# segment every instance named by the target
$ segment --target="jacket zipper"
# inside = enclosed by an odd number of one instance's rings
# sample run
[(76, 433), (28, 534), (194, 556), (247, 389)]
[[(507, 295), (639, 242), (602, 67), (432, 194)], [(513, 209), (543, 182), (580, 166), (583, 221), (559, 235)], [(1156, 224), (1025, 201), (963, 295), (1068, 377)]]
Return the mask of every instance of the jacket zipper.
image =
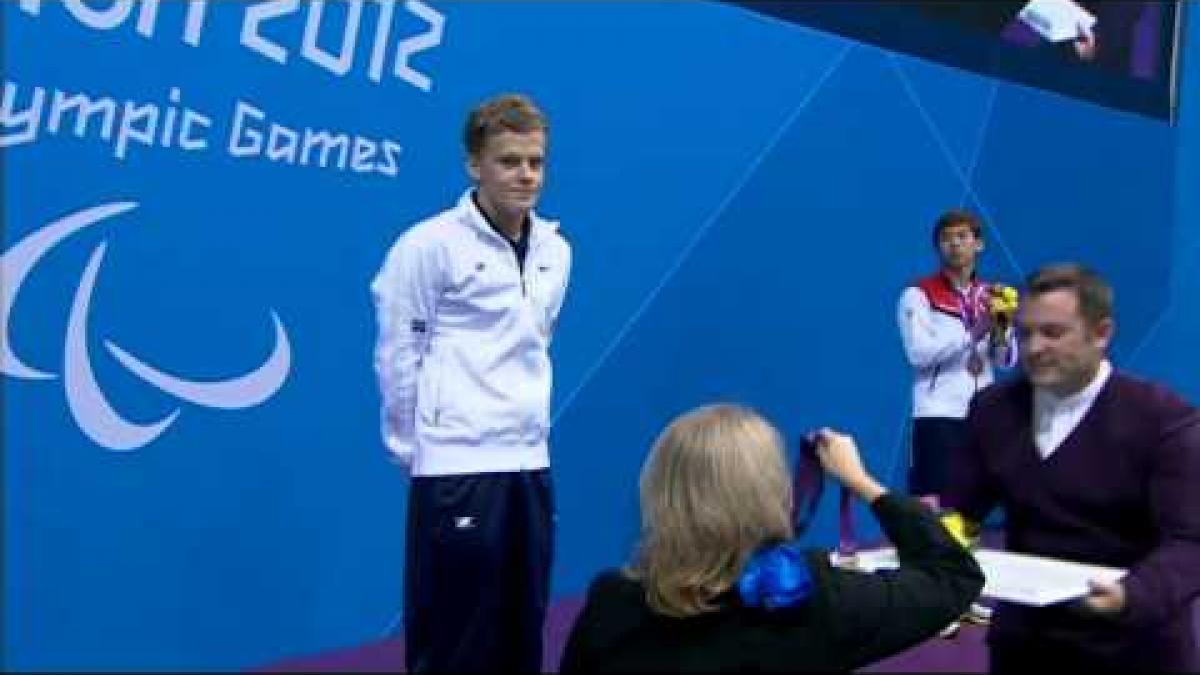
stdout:
[[(494, 236), (500, 239), (511, 252), (517, 267), (521, 290), (523, 299), (528, 297), (526, 278), (524, 267), (518, 257), (518, 254), (509, 241), (497, 233), (493, 232)], [(530, 223), (529, 242), (526, 252), (526, 258), (525, 262), (528, 263), (531, 255), (534, 251), (534, 240), (533, 225)]]
[(524, 266), (517, 257), (517, 253), (515, 249), (513, 251), (514, 258), (517, 263), (523, 299), (528, 297), (526, 278), (526, 270), (530, 261), (531, 256), (534, 251), (534, 239), (533, 224), (530, 222), (530, 229), (528, 235), (529, 239), (525, 254), (525, 262)]

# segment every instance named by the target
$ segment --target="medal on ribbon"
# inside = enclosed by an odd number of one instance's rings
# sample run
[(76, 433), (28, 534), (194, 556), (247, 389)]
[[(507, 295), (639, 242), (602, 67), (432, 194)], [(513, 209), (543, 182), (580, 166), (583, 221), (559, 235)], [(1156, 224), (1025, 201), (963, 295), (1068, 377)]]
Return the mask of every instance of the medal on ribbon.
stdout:
[[(802, 437), (793, 486), (794, 497), (793, 506), (793, 523), (796, 536), (800, 536), (811, 524), (815, 516), (824, 488), (824, 472), (817, 457), (815, 437), (811, 434)], [(842, 485), (839, 497), (839, 541), (837, 550), (838, 564), (851, 567), (855, 565), (857, 546), (853, 508), (853, 493)]]
[(967, 370), (972, 376), (977, 377), (984, 371), (984, 361), (974, 346), (972, 346), (970, 355), (967, 362)]
[[(960, 299), (962, 310), (962, 320), (969, 334), (974, 336), (981, 323), (987, 315), (984, 305), (986, 292), (983, 284), (973, 283), (970, 287), (960, 294)], [(974, 377), (979, 377), (984, 371), (985, 363), (976, 346), (972, 344), (967, 362), (967, 370)]]

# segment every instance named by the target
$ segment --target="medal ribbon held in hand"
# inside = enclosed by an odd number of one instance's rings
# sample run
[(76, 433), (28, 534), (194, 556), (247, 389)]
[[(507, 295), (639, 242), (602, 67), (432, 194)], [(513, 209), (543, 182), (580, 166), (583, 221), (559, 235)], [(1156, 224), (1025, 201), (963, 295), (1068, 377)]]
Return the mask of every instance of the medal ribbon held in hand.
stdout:
[[(798, 537), (812, 524), (824, 489), (825, 473), (816, 454), (816, 440), (814, 434), (807, 434), (801, 440), (794, 480), (793, 524)], [(838, 556), (852, 557), (857, 550), (853, 509), (853, 494), (843, 485), (839, 497), (839, 533)]]

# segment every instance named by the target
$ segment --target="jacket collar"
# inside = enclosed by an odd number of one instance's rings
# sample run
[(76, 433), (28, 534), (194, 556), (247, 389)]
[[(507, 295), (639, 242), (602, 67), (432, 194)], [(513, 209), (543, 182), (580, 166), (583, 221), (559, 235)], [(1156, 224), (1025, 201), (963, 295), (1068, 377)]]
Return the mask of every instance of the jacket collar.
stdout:
[[(479, 234), (492, 240), (508, 245), (508, 241), (498, 232), (491, 225), (476, 205), (472, 195), (476, 188), (472, 187), (465, 190), (458, 202), (457, 206), (462, 216), (462, 221)], [(544, 219), (531, 210), (529, 217), (529, 250), (533, 250), (550, 236), (557, 232), (559, 226), (559, 222)]]
[(979, 283), (978, 269), (973, 269), (967, 286), (961, 289), (957, 285), (949, 269), (945, 267), (941, 267), (935, 276), (940, 277), (944, 284), (951, 290), (956, 291), (964, 291), (970, 289)]

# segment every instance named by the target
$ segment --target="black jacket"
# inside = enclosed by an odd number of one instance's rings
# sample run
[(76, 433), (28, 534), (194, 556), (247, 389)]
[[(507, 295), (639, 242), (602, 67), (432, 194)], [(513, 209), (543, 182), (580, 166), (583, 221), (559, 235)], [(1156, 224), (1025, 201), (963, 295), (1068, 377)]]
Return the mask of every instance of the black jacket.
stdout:
[(971, 555), (955, 542), (927, 508), (908, 497), (886, 494), (871, 506), (887, 535), (899, 550), (900, 570), (885, 576), (833, 568), (826, 552), (810, 551), (807, 556), (814, 584), (812, 594), (799, 606), (768, 611), (743, 605), (734, 590), (718, 597), (719, 610), (684, 619), (659, 616), (646, 605), (643, 587), (615, 570), (605, 571), (592, 582), (584, 607), (570, 635), (561, 665), (561, 673), (596, 672), (844, 671), (858, 668), (907, 648), (931, 636), (957, 618), (979, 594), (983, 584), (983, 574)]

